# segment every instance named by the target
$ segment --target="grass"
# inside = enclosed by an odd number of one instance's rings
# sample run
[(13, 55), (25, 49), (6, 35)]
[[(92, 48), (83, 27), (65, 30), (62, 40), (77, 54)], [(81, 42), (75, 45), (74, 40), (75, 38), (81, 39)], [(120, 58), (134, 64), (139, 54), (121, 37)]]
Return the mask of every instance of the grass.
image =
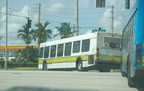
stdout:
[[(30, 71), (41, 71), (36, 67), (17, 67), (15, 68), (8, 68), (8, 70), (17, 70)], [(4, 70), (5, 69), (0, 69), (0, 70)]]
[[(113, 69), (109, 72), (120, 72), (120, 69)], [(87, 72), (99, 72), (99, 70), (90, 70)]]

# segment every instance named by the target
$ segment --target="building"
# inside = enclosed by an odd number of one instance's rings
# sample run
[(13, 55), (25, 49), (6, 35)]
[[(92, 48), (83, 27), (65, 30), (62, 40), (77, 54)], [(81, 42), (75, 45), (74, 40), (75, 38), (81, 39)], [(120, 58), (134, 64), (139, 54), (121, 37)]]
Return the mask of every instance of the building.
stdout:
[[(14, 52), (21, 49), (25, 49), (26, 47), (26, 45), (22, 45), (24, 46), (8, 46), (8, 53), (9, 61), (12, 61), (14, 59), (13, 54)], [(4, 61), (5, 57), (5, 46), (0, 46), (0, 61)], [(35, 45), (34, 45), (33, 44), (34, 48), (38, 47)]]

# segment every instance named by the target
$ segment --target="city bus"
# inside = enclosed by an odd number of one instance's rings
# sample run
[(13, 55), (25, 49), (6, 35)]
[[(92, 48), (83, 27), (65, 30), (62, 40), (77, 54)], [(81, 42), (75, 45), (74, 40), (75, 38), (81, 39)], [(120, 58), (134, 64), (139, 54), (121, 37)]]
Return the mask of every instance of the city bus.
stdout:
[(40, 48), (38, 65), (38, 69), (48, 70), (49, 69), (76, 69), (79, 71), (93, 69), (97, 69), (101, 72), (108, 72), (112, 69), (119, 69), (120, 67), (121, 54), (120, 52), (122, 35), (120, 34), (113, 33), (99, 32), (95, 32), (97, 33), (92, 33), (78, 36), (62, 39), (48, 42), (42, 43), (40, 44)]
[[(141, 83), (142, 80), (143, 82), (144, 76), (144, 0), (137, 0), (133, 8), (131, 9), (133, 10), (132, 15), (130, 19), (124, 29), (122, 33), (122, 51), (121, 72), (122, 76), (127, 77), (128, 81), (129, 88), (130, 87), (135, 87), (137, 83)], [(144, 87), (144, 82), (143, 85)]]

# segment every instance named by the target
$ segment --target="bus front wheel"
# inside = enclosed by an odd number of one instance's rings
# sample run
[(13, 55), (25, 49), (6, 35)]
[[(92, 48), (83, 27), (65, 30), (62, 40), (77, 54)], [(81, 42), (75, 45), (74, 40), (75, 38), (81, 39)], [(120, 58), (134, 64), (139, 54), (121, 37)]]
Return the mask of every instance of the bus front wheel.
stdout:
[(76, 65), (76, 67), (78, 71), (82, 71), (82, 61), (78, 61)]
[(43, 63), (43, 71), (46, 71), (47, 69), (47, 62), (45, 60)]

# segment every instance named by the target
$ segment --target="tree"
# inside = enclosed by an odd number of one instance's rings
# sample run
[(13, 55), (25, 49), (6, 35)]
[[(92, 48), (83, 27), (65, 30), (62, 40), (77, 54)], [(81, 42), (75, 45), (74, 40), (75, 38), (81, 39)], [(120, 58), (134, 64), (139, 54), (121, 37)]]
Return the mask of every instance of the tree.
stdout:
[(29, 28), (27, 24), (23, 25), (22, 29), (19, 29), (18, 32), (18, 38), (21, 38), (23, 41), (24, 39), (24, 41), (27, 45), (28, 46), (32, 41), (32, 35), (33, 31), (29, 31)]
[(68, 37), (72, 37), (73, 35), (73, 33), (71, 31), (70, 23), (68, 23), (64, 22), (63, 24), (62, 22), (60, 27), (56, 27), (58, 32), (58, 33), (53, 36), (55, 37), (59, 35), (61, 36), (61, 39), (68, 38)]
[(50, 24), (47, 20), (44, 24), (43, 26), (42, 23), (38, 23), (35, 25), (37, 28), (37, 29), (32, 31), (35, 31), (33, 33), (33, 37), (36, 42), (37, 39), (38, 47), (39, 48), (40, 43), (46, 42), (48, 39), (51, 39), (52, 31), (50, 29), (46, 29), (46, 27)]
[(34, 46), (27, 46), (26, 48), (21, 50), (17, 50), (14, 54), (16, 61), (21, 62), (37, 62), (38, 60), (38, 49), (33, 47)]

